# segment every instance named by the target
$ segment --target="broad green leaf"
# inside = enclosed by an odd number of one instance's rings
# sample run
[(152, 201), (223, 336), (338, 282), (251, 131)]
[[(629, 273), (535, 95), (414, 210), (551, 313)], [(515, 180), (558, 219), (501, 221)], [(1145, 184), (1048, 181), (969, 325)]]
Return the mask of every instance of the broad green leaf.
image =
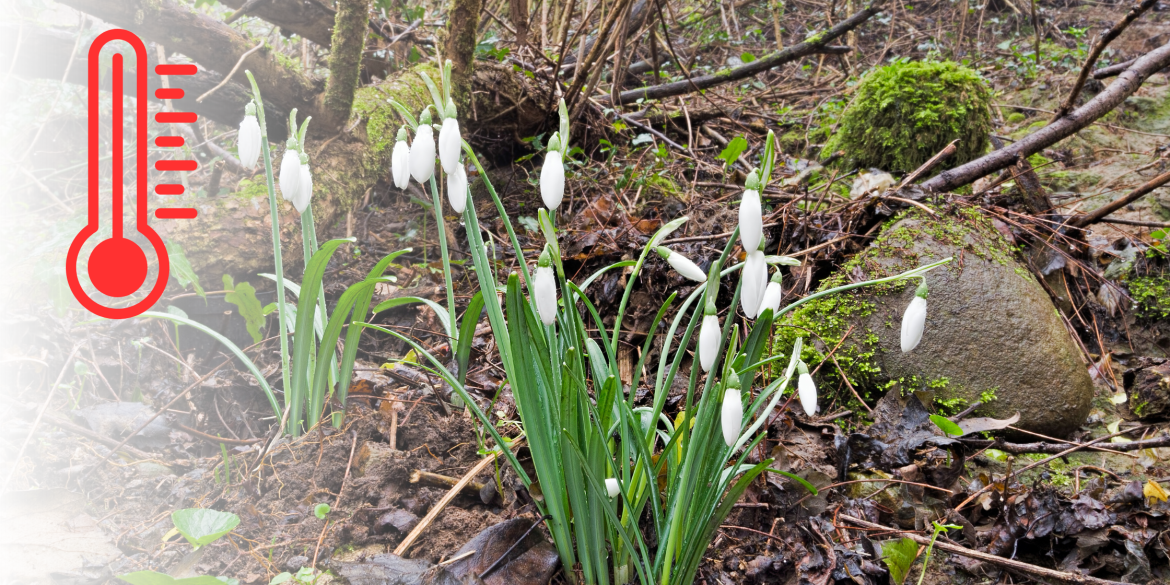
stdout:
[(889, 570), (892, 581), (898, 585), (902, 585), (905, 581), (913, 564), (917, 557), (919, 546), (914, 540), (907, 538), (894, 541), (888, 541), (881, 546), (881, 555)]
[(795, 474), (772, 468), (768, 468), (764, 471), (778, 474), (788, 478), (796, 482), (806, 489), (811, 495), (816, 496), (818, 491), (813, 484)]
[(449, 337), (453, 337), (451, 328), (450, 317), (447, 310), (435, 302), (430, 300), (419, 297), (408, 296), (385, 300), (373, 309), (373, 313), (378, 313), (396, 307), (404, 305), (418, 303), (425, 304), (434, 311), (440, 322), (445, 334)]
[(189, 508), (172, 512), (172, 520), (176, 528), (196, 549), (211, 543), (230, 532), (238, 525), (240, 520), (238, 516), (232, 513), (200, 508)]
[(960, 426), (946, 418), (940, 415), (935, 414), (930, 416), (930, 420), (945, 434), (949, 436), (961, 436), (965, 433)]
[(725, 161), (725, 166), (729, 167), (733, 165), (741, 154), (747, 149), (748, 145), (747, 141), (741, 136), (735, 136), (717, 157), (718, 158)]
[(179, 579), (173, 577), (164, 573), (160, 573), (155, 571), (140, 571), (131, 573), (119, 575), (118, 578), (134, 585), (224, 585), (224, 582), (217, 578), (212, 576), (201, 576)]
[(184, 289), (191, 285), (199, 296), (206, 299), (205, 291), (201, 286), (197, 275), (191, 266), (187, 258), (181, 245), (177, 242), (167, 242), (166, 246), (169, 262), (171, 275), (176, 279), (180, 286)]
[(315, 506), (313, 510), (314, 516), (320, 519), (324, 519), (328, 515), (331, 510), (330, 504), (322, 503)]
[(225, 300), (237, 306), (237, 313), (246, 320), (246, 328), (254, 343), (258, 343), (263, 339), (259, 330), (264, 326), (265, 319), (262, 306), (255, 296), (255, 289), (247, 281), (236, 285), (230, 275), (224, 274), (223, 281), (225, 290), (233, 291), (225, 295)]

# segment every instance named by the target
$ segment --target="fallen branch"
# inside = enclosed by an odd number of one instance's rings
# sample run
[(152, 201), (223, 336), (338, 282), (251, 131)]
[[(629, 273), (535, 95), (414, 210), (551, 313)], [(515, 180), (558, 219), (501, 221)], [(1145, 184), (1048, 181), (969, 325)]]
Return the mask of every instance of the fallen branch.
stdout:
[(1080, 214), (1073, 217), (1068, 221), (1068, 225), (1082, 228), (1102, 220), (1107, 216), (1123, 207), (1132, 203), (1156, 189), (1170, 182), (1170, 170), (1152, 179), (1125, 195), (1091, 212)]
[(1136, 60), (1136, 58), (1098, 69), (1093, 72), (1093, 78), (1099, 80), (1115, 76), (1119, 74), (1133, 64)]
[[(1054, 570), (975, 550), (941, 540), (934, 540), (934, 547), (947, 552), (994, 564), (1008, 570), (1027, 574), (1033, 576), (1057, 580), (1068, 583), (1095, 585), (1124, 585), (1119, 582), (1083, 575)], [(906, 532), (897, 528), (873, 523), (841, 513), (838, 518), (859, 527), (909, 538), (922, 545), (931, 545), (931, 539), (912, 532)]]
[(1056, 121), (1065, 115), (1075, 106), (1075, 102), (1082, 91), (1085, 83), (1093, 67), (1105, 48), (1125, 30), (1131, 23), (1156, 4), (1158, 0), (1142, 0), (1139, 4), (1135, 5), (1121, 20), (1117, 22), (1100, 36), (1087, 57), (1077, 79), (1064, 102), (1059, 106), (1051, 120)]
[(1054, 443), (1046, 442), (1024, 443), (1010, 443), (993, 440), (969, 438), (961, 438), (962, 443), (981, 448), (991, 448), (1013, 454), (1027, 454), (1032, 453), (1053, 454), (1062, 453), (1071, 446), (1083, 446), (1089, 449), (1120, 452), (1127, 452), (1153, 448), (1170, 447), (1170, 435), (1153, 439), (1119, 443), (1111, 443), (1108, 449), (1074, 443)]
[[(879, 12), (879, 8), (884, 0), (876, 0), (866, 8), (822, 33), (815, 34), (806, 41), (786, 48), (747, 64), (710, 75), (695, 77), (685, 80), (626, 91), (619, 94), (619, 104), (626, 104), (642, 99), (660, 99), (693, 92), (751, 77), (780, 65), (814, 54), (823, 53), (838, 54), (852, 50), (850, 47), (830, 47), (829, 43), (857, 27)], [(609, 99), (600, 100), (607, 105), (613, 106)]]
[(1038, 152), (1072, 135), (1113, 110), (1137, 90), (1149, 76), (1170, 65), (1170, 42), (1139, 58), (1128, 68), (1111, 85), (1088, 102), (1060, 119), (1008, 146), (960, 166), (943, 172), (921, 184), (923, 189), (939, 192), (950, 191), (1014, 164), (1021, 156), (1026, 157)]

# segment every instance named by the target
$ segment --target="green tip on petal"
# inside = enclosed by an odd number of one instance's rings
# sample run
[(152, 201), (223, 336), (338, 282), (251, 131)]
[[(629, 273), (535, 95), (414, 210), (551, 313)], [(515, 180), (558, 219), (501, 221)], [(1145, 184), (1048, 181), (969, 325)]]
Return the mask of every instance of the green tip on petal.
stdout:
[(760, 185), (759, 175), (757, 170), (752, 170), (747, 177), (745, 181), (745, 188), (752, 190), (759, 191)]
[(302, 165), (306, 165), (309, 164), (309, 159), (308, 155), (303, 152), (301, 152), (299, 156), (300, 161)]
[(797, 372), (799, 375), (808, 374), (809, 371), (807, 366), (803, 360), (798, 360), (797, 365)]
[(740, 378), (733, 368), (728, 373), (726, 380), (726, 388), (733, 389), (741, 389), (741, 382)]
[(547, 267), (551, 265), (551, 259), (550, 246), (546, 244), (538, 260), (538, 267)]
[(550, 138), (547, 147), (549, 151), (561, 151), (561, 143), (558, 132), (554, 132), (554, 134)]
[(400, 127), (397, 133), (396, 141), (403, 142), (408, 140), (408, 134), (405, 126)]
[(245, 112), (246, 116), (256, 116), (256, 107), (254, 101), (250, 101), (245, 108)]
[(777, 269), (774, 273), (769, 282), (782, 283), (782, 273)]
[(429, 125), (432, 123), (432, 118), (429, 110), (431, 106), (427, 106), (423, 111), (420, 116), (419, 121), (420, 124)]
[(450, 118), (457, 118), (457, 112), (455, 104), (452, 99), (449, 98), (446, 105), (445, 112), (445, 117)]
[(660, 246), (654, 248), (655, 252), (659, 254), (664, 260), (668, 259), (672, 253), (670, 249)]
[(926, 283), (925, 279), (922, 279), (916, 290), (915, 296), (926, 299), (928, 296), (928, 287)]

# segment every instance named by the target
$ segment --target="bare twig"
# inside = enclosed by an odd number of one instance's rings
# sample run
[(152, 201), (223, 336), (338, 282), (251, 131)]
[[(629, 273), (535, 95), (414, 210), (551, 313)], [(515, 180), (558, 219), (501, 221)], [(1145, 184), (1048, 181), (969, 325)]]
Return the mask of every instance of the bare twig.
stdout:
[(1082, 446), (1087, 449), (1126, 454), (1128, 452), (1170, 446), (1170, 435), (1156, 438), (1129, 442), (1111, 443), (1109, 449), (1101, 448), (1086, 444), (1072, 443), (1048, 443), (1044, 442), (1030, 443), (1008, 443), (985, 439), (965, 438), (959, 439), (966, 444), (979, 447), (988, 447), (1013, 454), (1038, 453), (1054, 454), (1062, 452), (1072, 446)]
[(1112, 213), (1130, 204), (1156, 189), (1170, 182), (1170, 171), (1155, 177), (1127, 194), (1091, 212), (1077, 215), (1070, 219), (1068, 224), (1075, 227), (1084, 227), (1100, 221)]
[(960, 140), (956, 139), (952, 141), (943, 149), (904, 178), (896, 189), (900, 189), (910, 184), (928, 172), (942, 160), (952, 155), (957, 149), (956, 143)]
[[(336, 509), (339, 507), (344, 489), (349, 476), (355, 452), (358, 435), (356, 430), (352, 430), (352, 435), (351, 448), (345, 472), (332, 509)], [(318, 539), (311, 566), (315, 567), (317, 562), (319, 551), (330, 522), (327, 519)]]
[(56, 393), (56, 389), (60, 386), (70, 365), (80, 349), (82, 349), (80, 344), (73, 348), (70, 354), (66, 359), (56, 380), (53, 384), (32, 425), (16, 456), (12, 461), (12, 465), (2, 487), (0, 487), (0, 493), (6, 492), (9, 484), (18, 467), (19, 462), (32, 438), (39, 426), (51, 401), (54, 397)]
[(1131, 23), (1156, 4), (1157, 0), (1142, 0), (1139, 4), (1135, 5), (1124, 17), (1101, 35), (1097, 40), (1086, 59), (1084, 64), (1069, 94), (1056, 111), (1052, 119), (1056, 120), (1067, 114), (1075, 106), (1075, 102), (1082, 90), (1089, 75), (1104, 49), (1126, 29)]
[(230, 71), (223, 79), (220, 83), (196, 98), (196, 102), (201, 102), (206, 98), (214, 93), (227, 84), (239, 69), (246, 58), (260, 49), (264, 46), (265, 41), (261, 40), (255, 47), (242, 54)]
[[(1009, 570), (1045, 578), (1059, 580), (1066, 583), (1097, 585), (1122, 585), (1121, 583), (1085, 575), (1063, 572), (993, 555), (988, 553), (978, 551), (940, 540), (936, 540), (933, 545), (938, 549), (997, 565)], [(862, 520), (846, 514), (841, 514), (837, 517), (859, 527), (884, 532), (909, 538), (922, 545), (929, 545), (932, 540), (918, 534)]]

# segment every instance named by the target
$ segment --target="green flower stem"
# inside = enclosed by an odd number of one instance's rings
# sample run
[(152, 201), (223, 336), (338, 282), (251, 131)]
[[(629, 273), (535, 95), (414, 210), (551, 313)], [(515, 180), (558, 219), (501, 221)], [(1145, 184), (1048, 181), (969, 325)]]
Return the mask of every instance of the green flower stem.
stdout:
[(430, 180), (430, 186), (432, 194), (432, 202), (437, 228), (437, 237), (439, 241), (448, 307), (450, 326), (449, 336), (451, 349), (456, 346), (459, 329), (458, 324), (449, 255), (447, 246), (445, 222), (442, 211), (442, 203), (435, 178), (433, 175)]
[[(288, 311), (286, 306), (280, 236), (279, 215), (272, 164), (272, 160), (266, 128), (264, 109), (261, 93), (251, 71), (245, 70), (253, 91), (253, 98), (256, 103), (257, 118), (261, 131), (261, 143), (271, 215), (272, 233), (274, 252), (274, 263), (277, 291), (279, 331), (282, 365), (282, 379), (283, 387), (286, 392), (291, 391), (289, 376), (289, 359), (288, 336), (286, 323)], [(287, 407), (291, 398), (286, 394), (285, 402)], [(295, 421), (288, 421), (291, 426)]]
[[(507, 231), (517, 259), (525, 286), (530, 290), (532, 282), (530, 272), (524, 257), (523, 250), (520, 246), (510, 219), (498, 195), (490, 181), (486, 172), (469, 144), (464, 140), (462, 144), (463, 149), (475, 166), (494, 203)], [(468, 210), (473, 210), (473, 205), (469, 201)]]
[(907, 271), (893, 276), (840, 286), (810, 295), (779, 310), (773, 317), (777, 319), (781, 316), (794, 310), (804, 304), (825, 296), (858, 288), (892, 282), (903, 279), (920, 278), (927, 272), (952, 261), (954, 257), (948, 257), (942, 260)]

